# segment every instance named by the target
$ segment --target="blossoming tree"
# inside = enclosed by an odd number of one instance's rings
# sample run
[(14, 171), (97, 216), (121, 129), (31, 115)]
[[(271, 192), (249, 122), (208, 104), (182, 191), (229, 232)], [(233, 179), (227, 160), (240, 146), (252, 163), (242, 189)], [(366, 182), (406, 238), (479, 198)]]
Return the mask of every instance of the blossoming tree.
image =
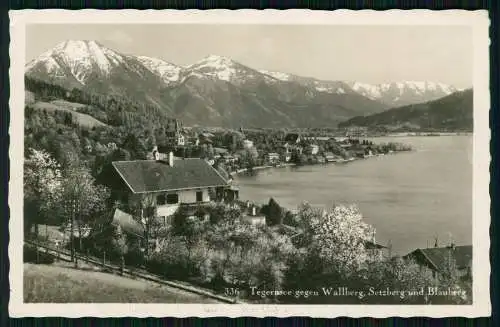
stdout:
[(338, 205), (328, 211), (314, 211), (310, 207), (306, 206), (299, 211), (299, 215), (303, 215), (303, 220), (307, 226), (311, 244), (310, 248), (320, 259), (324, 261), (325, 265), (335, 269), (344, 276), (348, 276), (362, 268), (368, 262), (371, 257), (366, 248), (367, 242), (373, 241), (374, 228), (363, 221), (363, 218), (357, 207), (351, 206)]
[(25, 223), (26, 227), (31, 227), (34, 223), (36, 236), (38, 236), (38, 226), (41, 221), (41, 217), (47, 214), (57, 201), (61, 188), (62, 177), (59, 163), (54, 159), (46, 151), (30, 148), (24, 164), (24, 193), (25, 203), (34, 209), (29, 212), (25, 212)]

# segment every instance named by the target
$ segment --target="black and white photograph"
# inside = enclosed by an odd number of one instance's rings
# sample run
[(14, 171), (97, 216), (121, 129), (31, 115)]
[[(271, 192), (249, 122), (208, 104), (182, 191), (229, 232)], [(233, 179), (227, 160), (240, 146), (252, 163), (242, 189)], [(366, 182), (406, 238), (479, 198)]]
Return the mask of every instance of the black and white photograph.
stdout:
[(112, 11), (108, 13), (82, 10), (71, 15), (64, 11), (12, 13), (11, 78), (12, 102), (11, 198), (10, 247), (12, 299), (20, 315), (41, 315), (52, 308), (60, 315), (152, 314), (169, 316), (174, 314), (277, 315), (395, 315), (483, 315), (489, 312), (489, 165), (488, 16), (480, 12), (431, 12), (353, 13), (316, 15), (307, 11), (278, 12), (175, 13), (161, 17), (162, 12)]

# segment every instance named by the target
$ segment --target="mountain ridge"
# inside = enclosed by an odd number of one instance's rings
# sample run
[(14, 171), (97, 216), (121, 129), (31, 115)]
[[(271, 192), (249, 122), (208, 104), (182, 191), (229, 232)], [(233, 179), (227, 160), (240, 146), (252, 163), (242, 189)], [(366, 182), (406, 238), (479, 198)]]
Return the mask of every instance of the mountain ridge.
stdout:
[(473, 131), (473, 89), (467, 89), (462, 91), (458, 91), (439, 99), (418, 104), (404, 106), (396, 108), (392, 108), (386, 111), (367, 116), (362, 116), (354, 117), (346, 121), (339, 124), (339, 127), (367, 127), (373, 129), (386, 129), (429, 130), (452, 131)]
[[(146, 103), (156, 105), (177, 118), (184, 119), (188, 123), (197, 123), (226, 124), (233, 126), (261, 121), (264, 126), (285, 124), (295, 126), (329, 126), (352, 117), (380, 112), (392, 106), (383, 99), (356, 90), (346, 81), (323, 81), (312, 78), (283, 73), (260, 71), (223, 56), (209, 55), (190, 65), (180, 66), (158, 58), (120, 53), (92, 40), (68, 40), (43, 53), (25, 66), (25, 74), (30, 77), (63, 86), (70, 89), (75, 88), (96, 92), (126, 95)], [(452, 87), (443, 87), (435, 94), (419, 94), (423, 98), (434, 98), (444, 92), (452, 91)]]

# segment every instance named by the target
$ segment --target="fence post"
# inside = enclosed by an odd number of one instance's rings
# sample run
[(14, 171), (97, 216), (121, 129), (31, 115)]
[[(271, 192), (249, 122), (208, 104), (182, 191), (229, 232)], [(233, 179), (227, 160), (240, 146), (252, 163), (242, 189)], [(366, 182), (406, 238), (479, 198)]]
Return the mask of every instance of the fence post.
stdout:
[(105, 267), (106, 253), (106, 251), (103, 251), (103, 262), (102, 260), (103, 269)]
[(121, 255), (121, 262), (120, 271), (120, 275), (123, 275), (124, 273), (124, 268), (125, 264), (124, 255)]
[(38, 265), (40, 260), (39, 249), (39, 248), (37, 244), (35, 245), (36, 247), (36, 261)]
[(89, 250), (87, 247), (86, 254), (86, 262), (88, 265), (89, 261)]

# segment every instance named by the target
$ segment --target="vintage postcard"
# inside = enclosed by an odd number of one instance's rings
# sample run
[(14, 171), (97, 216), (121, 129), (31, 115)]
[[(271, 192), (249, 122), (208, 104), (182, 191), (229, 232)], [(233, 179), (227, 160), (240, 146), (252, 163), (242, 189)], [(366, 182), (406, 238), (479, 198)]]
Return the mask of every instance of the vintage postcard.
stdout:
[(10, 316), (120, 317), (299, 316), (321, 317), (454, 316), (490, 316), (489, 276), (490, 220), (489, 175), (489, 19), (486, 11), (376, 11), (244, 10), (174, 11), (24, 10), (11, 12), (10, 79), (10, 163)]

